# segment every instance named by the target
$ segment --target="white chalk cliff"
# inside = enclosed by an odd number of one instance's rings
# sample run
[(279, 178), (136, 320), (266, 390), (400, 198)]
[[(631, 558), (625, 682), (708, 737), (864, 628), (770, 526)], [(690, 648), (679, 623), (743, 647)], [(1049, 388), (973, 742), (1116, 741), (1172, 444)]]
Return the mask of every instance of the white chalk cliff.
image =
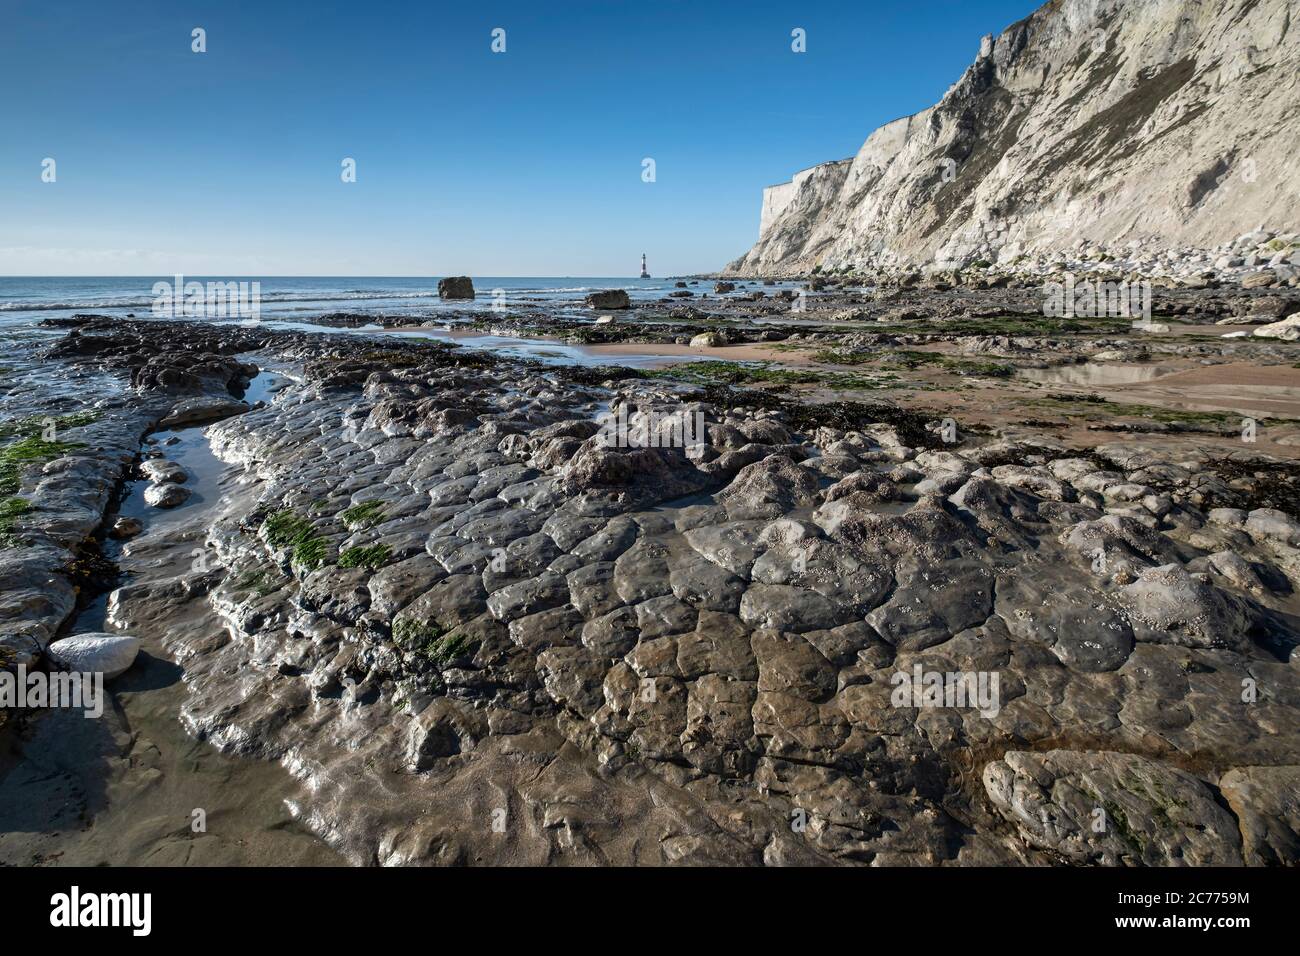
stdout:
[(734, 274), (775, 275), (826, 269), (913, 266), (960, 267), (979, 260), (1010, 263), (1023, 256), (1076, 248), (1080, 242), (1109, 249), (1138, 241), (1207, 249), (1255, 228), (1292, 229), (1300, 220), (1300, 0), (1052, 0), (1027, 18), (982, 41), (978, 57), (936, 106), (877, 128), (853, 158), (814, 166), (764, 191), (759, 241), (726, 269)]

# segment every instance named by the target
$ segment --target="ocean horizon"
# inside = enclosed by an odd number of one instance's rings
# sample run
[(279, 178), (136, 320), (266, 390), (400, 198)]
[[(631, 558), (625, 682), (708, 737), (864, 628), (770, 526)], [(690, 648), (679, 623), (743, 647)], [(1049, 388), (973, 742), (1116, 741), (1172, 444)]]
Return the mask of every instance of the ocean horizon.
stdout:
[[(442, 300), (437, 293), (438, 277), (210, 275), (184, 275), (184, 281), (205, 283), (259, 283), (259, 316), (266, 321), (291, 321), (310, 315), (340, 311), (394, 315), (489, 309), (499, 302), (506, 308), (551, 307), (580, 302), (589, 292), (623, 288), (634, 302), (657, 300), (673, 290), (676, 281), (691, 281), (689, 277), (658, 278), (571, 276), (473, 276), (476, 293), (474, 300)], [(91, 311), (117, 317), (148, 315), (156, 300), (155, 283), (175, 284), (175, 275), (121, 276), (0, 277), (0, 326), (28, 325), (62, 314)]]

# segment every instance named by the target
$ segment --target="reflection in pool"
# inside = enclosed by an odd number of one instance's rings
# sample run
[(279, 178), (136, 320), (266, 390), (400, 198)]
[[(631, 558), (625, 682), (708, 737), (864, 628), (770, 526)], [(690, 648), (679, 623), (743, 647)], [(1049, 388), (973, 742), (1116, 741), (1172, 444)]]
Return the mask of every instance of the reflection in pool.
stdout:
[(1023, 369), (1021, 375), (1028, 380), (1046, 384), (1060, 384), (1086, 386), (1122, 385), (1149, 382), (1171, 373), (1176, 370), (1168, 367), (1149, 365), (1126, 365), (1095, 363), (1088, 363), (1040, 369)]

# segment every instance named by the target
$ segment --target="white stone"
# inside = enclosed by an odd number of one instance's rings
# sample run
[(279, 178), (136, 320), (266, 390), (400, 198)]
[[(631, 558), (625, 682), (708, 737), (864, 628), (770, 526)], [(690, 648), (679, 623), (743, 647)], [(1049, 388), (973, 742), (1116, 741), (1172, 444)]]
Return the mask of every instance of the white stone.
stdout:
[(53, 659), (73, 671), (84, 673), (102, 673), (106, 681), (117, 677), (132, 666), (140, 647), (140, 639), (129, 635), (98, 632), (67, 637), (51, 643), (47, 651)]
[(1285, 340), (1294, 340), (1300, 336), (1300, 312), (1283, 320), (1254, 328), (1253, 333), (1256, 337), (1271, 338), (1277, 338)]
[(724, 346), (726, 342), (722, 335), (717, 332), (706, 332), (695, 335), (690, 341), (690, 348), (696, 348), (717, 347)]

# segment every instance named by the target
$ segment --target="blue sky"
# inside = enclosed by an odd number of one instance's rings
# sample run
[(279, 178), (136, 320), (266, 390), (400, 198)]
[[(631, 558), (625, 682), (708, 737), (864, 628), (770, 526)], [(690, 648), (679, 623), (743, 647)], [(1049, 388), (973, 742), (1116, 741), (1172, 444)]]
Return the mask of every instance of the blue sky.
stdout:
[[(714, 270), (746, 250), (756, 237), (762, 188), (816, 162), (852, 155), (875, 126), (935, 103), (975, 57), (982, 34), (998, 32), (1035, 9), (1036, 0), (860, 0), (856, 2), (565, 2), (483, 3), (194, 0), (0, 0), (0, 274), (495, 275), (627, 275), (647, 252), (652, 272), (662, 275)], [(193, 28), (206, 29), (207, 53), (191, 52)], [(807, 53), (791, 52), (791, 30), (806, 30)], [(491, 52), (491, 30), (506, 30), (506, 53)], [(42, 160), (55, 159), (57, 182), (41, 182)], [(346, 157), (356, 159), (356, 183), (339, 178)], [(642, 182), (642, 159), (655, 159), (656, 182)]]

